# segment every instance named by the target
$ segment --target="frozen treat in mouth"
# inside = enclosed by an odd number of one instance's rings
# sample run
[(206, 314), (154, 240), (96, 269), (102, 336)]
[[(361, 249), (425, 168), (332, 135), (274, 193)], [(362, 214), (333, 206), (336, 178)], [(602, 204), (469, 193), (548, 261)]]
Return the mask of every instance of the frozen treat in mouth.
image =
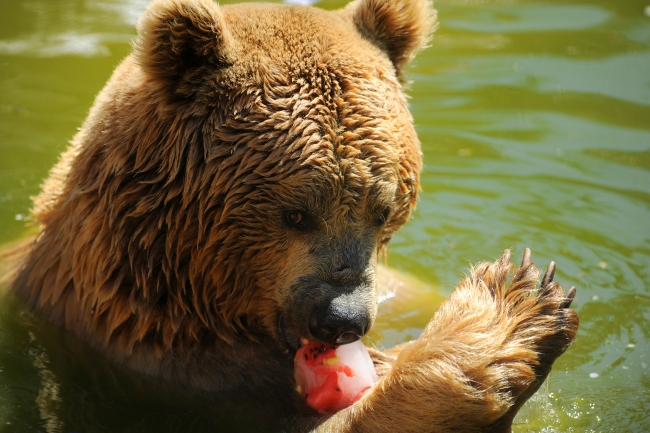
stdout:
[(339, 346), (334, 346), (326, 343), (314, 342), (304, 346), (297, 351), (294, 362), (294, 369), (298, 392), (304, 397), (307, 404), (312, 408), (323, 414), (334, 413), (349, 406), (358, 400), (378, 379), (373, 363), (366, 348), (360, 340), (352, 343)]

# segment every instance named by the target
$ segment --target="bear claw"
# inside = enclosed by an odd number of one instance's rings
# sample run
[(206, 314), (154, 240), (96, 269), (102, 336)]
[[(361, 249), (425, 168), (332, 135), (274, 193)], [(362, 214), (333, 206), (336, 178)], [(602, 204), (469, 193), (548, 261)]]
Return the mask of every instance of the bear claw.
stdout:
[(569, 290), (566, 295), (563, 303), (560, 308), (565, 309), (569, 308), (575, 296), (577, 291), (575, 286), (572, 286)]
[[(530, 264), (531, 254), (531, 250), (527, 247), (524, 251), (523, 257), (522, 259), (521, 268), (528, 267)], [(508, 259), (509, 261), (510, 252), (508, 249)]]
[(553, 280), (555, 272), (555, 262), (551, 261), (544, 275), (541, 285), (542, 288), (544, 288), (550, 284)]

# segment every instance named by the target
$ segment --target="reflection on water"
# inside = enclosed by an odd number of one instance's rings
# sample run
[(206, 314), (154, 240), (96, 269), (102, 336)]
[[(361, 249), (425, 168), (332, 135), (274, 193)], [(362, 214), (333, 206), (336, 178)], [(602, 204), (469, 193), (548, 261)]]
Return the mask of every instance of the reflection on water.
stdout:
[[(47, 367), (50, 362), (45, 351), (41, 348), (31, 348), (28, 353), (31, 357), (41, 379), (37, 397), (35, 401), (38, 407), (40, 420), (43, 420), (43, 426), (48, 433), (61, 432), (63, 428), (62, 422), (58, 418), (58, 413), (62, 402), (59, 391), (59, 378)], [(30, 342), (38, 343), (38, 339), (31, 331), (29, 334)]]
[[(88, 56), (107, 56), (111, 54), (108, 44), (128, 44), (132, 37), (132, 29), (149, 1), (143, 0), (129, 1), (121, 0), (91, 2), (70, 0), (57, 2), (44, 1), (4, 2), (0, 8), (3, 12), (4, 20), (11, 19), (10, 28), (20, 30), (0, 39), (0, 54), (48, 57), (67, 55)], [(17, 19), (26, 25), (19, 28), (13, 20)]]
[(605, 9), (594, 5), (564, 4), (553, 4), (549, 2), (545, 4), (524, 4), (512, 7), (482, 5), (481, 9), (475, 8), (472, 21), (463, 18), (446, 20), (444, 25), (450, 28), (474, 32), (495, 33), (527, 33), (539, 31), (550, 31), (583, 30), (598, 26), (606, 22), (611, 14)]
[[(448, 295), (469, 264), (498, 257), (504, 248), (532, 247), (535, 262), (542, 266), (554, 259), (558, 265), (557, 280), (566, 286), (575, 284), (579, 290), (575, 305), (582, 319), (577, 341), (557, 363), (548, 389), (518, 419), (517, 432), (650, 431), (650, 110), (650, 21), (645, 0), (594, 0), (519, 2), (511, 0), (436, 0), (441, 24), (432, 44), (411, 69), (411, 104), (425, 152), (422, 199), (412, 220), (391, 242), (389, 263), (439, 287), (418, 297), (420, 302), (399, 301), (383, 306), (385, 316), (370, 337), (380, 345), (389, 345), (415, 337), (440, 302), (440, 294)], [(144, 0), (33, 0), (0, 4), (0, 242), (15, 240), (25, 233), (30, 198), (86, 114), (90, 104), (116, 64), (126, 55)], [(204, 431), (212, 431), (216, 424), (231, 432), (236, 427), (257, 431), (244, 416), (229, 417), (187, 397), (169, 394), (171, 390), (140, 380), (103, 361), (69, 338), (35, 319), (19, 305), (6, 299), (0, 307), (0, 421), (5, 431)], [(319, 6), (332, 8), (344, 5), (344, 1), (318, 1)]]

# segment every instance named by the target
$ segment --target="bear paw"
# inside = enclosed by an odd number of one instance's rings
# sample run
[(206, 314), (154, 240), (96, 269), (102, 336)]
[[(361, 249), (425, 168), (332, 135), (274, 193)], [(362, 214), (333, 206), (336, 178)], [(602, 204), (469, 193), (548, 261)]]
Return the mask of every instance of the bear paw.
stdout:
[[(509, 432), (514, 417), (523, 404), (539, 387), (548, 375), (554, 362), (569, 346), (575, 338), (578, 327), (578, 315), (568, 308), (576, 293), (574, 287), (565, 295), (560, 285), (553, 281), (555, 266), (552, 262), (538, 287), (539, 271), (530, 260), (530, 250), (526, 249), (522, 262), (518, 268), (510, 262), (510, 251), (506, 250), (501, 258), (493, 263), (482, 263), (472, 269), (470, 275), (461, 282), (448, 300), (444, 302), (420, 338), (404, 346), (384, 382), (386, 396), (418, 403), (413, 415), (421, 420), (421, 424), (405, 431), (456, 431)], [(422, 410), (426, 405), (432, 409), (441, 405), (448, 409), (428, 412)], [(410, 411), (407, 405), (399, 405), (400, 410)]]
[[(493, 264), (480, 266), (474, 271), (472, 278), (479, 278), (492, 293), (498, 306), (504, 310), (500, 320), (505, 320), (504, 328), (509, 331), (504, 336), (502, 347), (492, 362), (497, 369), (503, 370), (507, 383), (503, 391), (513, 399), (513, 403), (504, 415), (497, 420), (488, 431), (500, 432), (509, 431), (513, 418), (521, 407), (539, 388), (548, 375), (555, 360), (566, 351), (575, 338), (579, 324), (578, 314), (569, 308), (576, 294), (576, 288), (572, 286), (566, 294), (558, 283), (553, 280), (555, 272), (555, 263), (551, 261), (542, 279), (540, 286), (536, 288), (539, 272), (532, 262), (530, 249), (525, 249), (521, 265), (517, 270), (509, 263), (510, 251), (506, 250), (501, 258)], [(512, 279), (506, 282), (513, 269)]]

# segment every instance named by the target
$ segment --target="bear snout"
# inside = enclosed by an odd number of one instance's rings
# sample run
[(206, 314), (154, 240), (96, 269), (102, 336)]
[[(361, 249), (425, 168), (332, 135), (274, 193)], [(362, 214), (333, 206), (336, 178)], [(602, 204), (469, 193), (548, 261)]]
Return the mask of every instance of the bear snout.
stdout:
[(358, 340), (366, 334), (370, 328), (371, 318), (371, 314), (366, 307), (365, 303), (361, 302), (350, 296), (343, 295), (327, 301), (313, 307), (309, 319), (309, 330), (313, 337), (319, 341), (335, 345), (339, 345), (351, 343)]

